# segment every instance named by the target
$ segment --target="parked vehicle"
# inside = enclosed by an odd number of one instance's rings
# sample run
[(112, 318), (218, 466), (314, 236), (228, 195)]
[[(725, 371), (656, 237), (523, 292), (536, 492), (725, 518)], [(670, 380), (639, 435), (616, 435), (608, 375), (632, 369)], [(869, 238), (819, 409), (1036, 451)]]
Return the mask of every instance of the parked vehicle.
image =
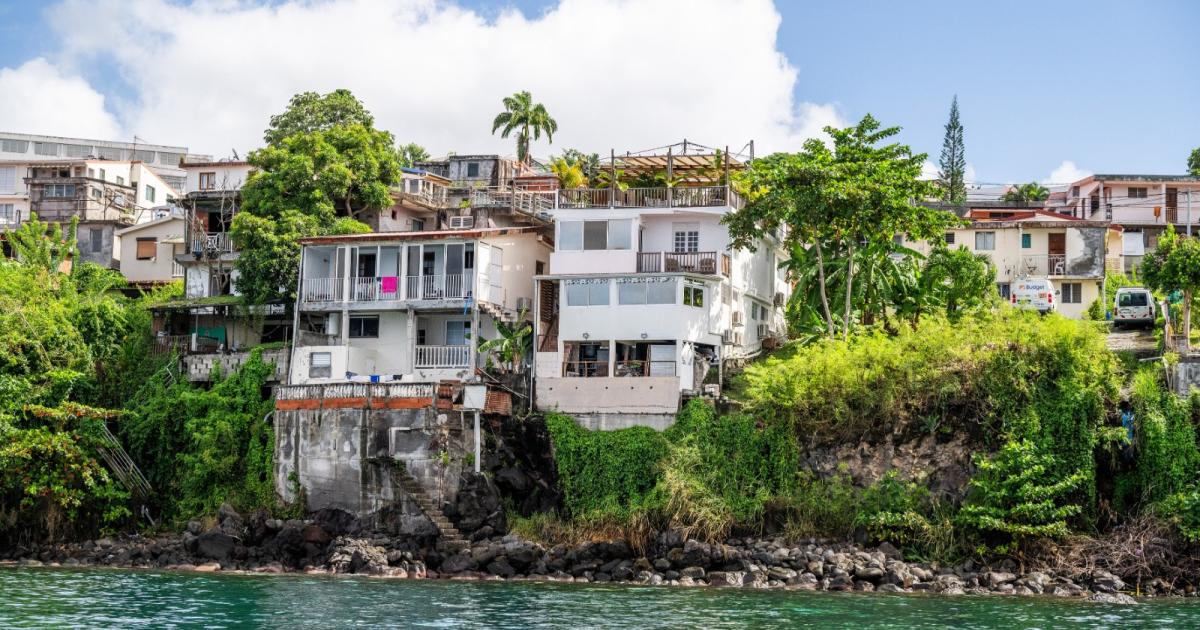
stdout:
[(1036, 310), (1043, 314), (1054, 311), (1058, 308), (1055, 298), (1055, 288), (1050, 280), (1043, 278), (1027, 278), (1016, 282), (1011, 290), (1010, 299), (1011, 304), (1017, 308)]
[(1114, 300), (1113, 322), (1115, 326), (1119, 327), (1132, 325), (1153, 326), (1156, 318), (1156, 311), (1152, 294), (1148, 289), (1140, 287), (1124, 287), (1117, 290)]

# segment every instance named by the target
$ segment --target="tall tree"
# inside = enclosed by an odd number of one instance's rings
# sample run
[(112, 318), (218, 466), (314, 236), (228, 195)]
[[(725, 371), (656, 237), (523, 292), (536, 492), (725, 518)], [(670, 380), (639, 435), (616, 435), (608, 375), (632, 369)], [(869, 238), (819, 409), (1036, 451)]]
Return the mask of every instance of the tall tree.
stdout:
[(1190, 153), (1187, 163), (1188, 173), (1195, 176), (1200, 176), (1200, 148), (1196, 148)]
[(1143, 259), (1142, 275), (1149, 287), (1164, 292), (1180, 291), (1183, 295), (1182, 305), (1183, 313), (1182, 331), (1185, 350), (1190, 350), (1190, 334), (1193, 298), (1200, 289), (1200, 240), (1185, 237), (1181, 238), (1174, 230), (1173, 226), (1169, 225), (1159, 240), (1155, 249)]
[(370, 229), (358, 221), (369, 213), (391, 206), (390, 187), (400, 181), (400, 167), (392, 135), (369, 125), (374, 119), (349, 92), (339, 91), (325, 97), (310, 98), (307, 93), (294, 97), (288, 111), (272, 118), (272, 129), (280, 132), (277, 140), (251, 153), (248, 160), (256, 169), (242, 189), (243, 204), (232, 223), (231, 235), (239, 250), (237, 288), (252, 303), (292, 297), (300, 251), (296, 238), (324, 234), (358, 232)]
[(313, 92), (304, 92), (293, 96), (287, 109), (282, 113), (271, 117), (269, 127), (264, 133), (264, 141), (270, 145), (279, 145), (286, 137), (296, 134), (326, 130), (336, 126), (358, 124), (368, 128), (373, 128), (374, 118), (366, 109), (363, 103), (353, 96), (349, 90), (339, 89), (324, 95)]
[(963, 128), (960, 121), (956, 94), (952, 101), (948, 122), (945, 126), (945, 132), (939, 164), (939, 179), (944, 191), (943, 199), (949, 203), (956, 204), (966, 203), (965, 169), (966, 165), (963, 137)]
[(504, 111), (496, 116), (493, 122), (492, 134), (500, 129), (502, 138), (507, 138), (516, 130), (517, 158), (524, 163), (530, 163), (529, 147), (530, 141), (539, 139), (544, 132), (551, 144), (553, 133), (557, 131), (557, 123), (549, 114), (543, 104), (533, 102), (530, 91), (521, 91), (503, 99)]

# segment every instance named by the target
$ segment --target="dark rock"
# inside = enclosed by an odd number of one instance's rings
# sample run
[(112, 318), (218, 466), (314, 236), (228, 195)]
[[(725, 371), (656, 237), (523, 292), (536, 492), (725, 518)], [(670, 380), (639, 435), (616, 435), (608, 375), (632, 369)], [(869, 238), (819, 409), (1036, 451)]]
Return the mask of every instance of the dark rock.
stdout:
[(230, 558), (237, 543), (237, 539), (221, 531), (211, 530), (197, 536), (194, 541), (194, 552), (199, 556), (216, 560), (226, 560)]
[(493, 478), (496, 484), (507, 493), (516, 494), (523, 494), (529, 491), (533, 484), (529, 476), (517, 467), (504, 467), (494, 473)]
[(995, 588), (1003, 584), (1008, 584), (1016, 580), (1016, 576), (1012, 573), (996, 571), (989, 571), (983, 575), (982, 583), (992, 588)]
[(463, 571), (472, 570), (477, 566), (471, 555), (463, 552), (449, 557), (442, 562), (440, 570), (445, 573), (459, 573)]
[(1097, 592), (1088, 597), (1087, 601), (1097, 603), (1128, 605), (1137, 605), (1138, 603), (1136, 599), (1124, 593), (1113, 593)]
[(661, 572), (669, 570), (671, 567), (671, 562), (664, 558), (656, 558), (653, 563), (653, 568), (657, 571)]
[(333, 538), (331, 534), (320, 525), (314, 523), (305, 526), (301, 533), (303, 542), (319, 546), (327, 545)]
[(680, 570), (679, 572), (681, 577), (686, 577), (694, 579), (705, 578), (705, 568), (698, 566), (690, 566)]
[(334, 508), (325, 508), (315, 512), (311, 515), (313, 523), (318, 526), (330, 535), (334, 537), (359, 534), (364, 529), (362, 524), (357, 517), (346, 511)]
[(197, 536), (203, 532), (203, 525), (199, 521), (191, 520), (187, 522), (186, 531), (194, 536)]
[(875, 582), (879, 581), (886, 575), (886, 571), (883, 568), (874, 566), (861, 566), (855, 568), (854, 575), (857, 579)]
[(592, 575), (592, 582), (608, 582), (612, 581), (612, 576), (605, 572), (597, 572)]
[(516, 572), (505, 556), (499, 556), (486, 566), (487, 573), (507, 578), (513, 576)]
[(462, 532), (471, 534), (485, 526), (491, 527), (494, 532), (503, 532), (507, 530), (506, 516), (502, 508), (500, 491), (496, 484), (483, 473), (465, 472), (460, 481), (455, 503), (451, 511), (451, 519)]
[(1095, 590), (1105, 593), (1113, 593), (1125, 589), (1126, 585), (1120, 578), (1107, 571), (1097, 570), (1091, 575), (1091, 583)]

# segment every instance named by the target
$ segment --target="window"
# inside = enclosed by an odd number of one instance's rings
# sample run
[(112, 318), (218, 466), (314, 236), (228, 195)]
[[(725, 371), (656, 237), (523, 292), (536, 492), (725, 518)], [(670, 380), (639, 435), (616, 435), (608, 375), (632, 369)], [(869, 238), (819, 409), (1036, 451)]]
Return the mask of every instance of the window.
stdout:
[(201, 172), (198, 176), (198, 184), (199, 190), (205, 191), (210, 190), (216, 190), (216, 172)]
[(446, 321), (446, 345), (459, 346), (463, 346), (467, 345), (470, 338), (470, 321)]
[(100, 200), (102, 193), (99, 188), (92, 187), (90, 190), (91, 197), (96, 200)]
[(331, 352), (314, 352), (310, 354), (309, 378), (327, 378), (331, 377)]
[(176, 166), (174, 165), (179, 165), (182, 159), (182, 155), (178, 153), (159, 152), (158, 155), (158, 159), (160, 164)]
[(26, 153), (28, 150), (28, 141), (16, 140), (9, 140), (0, 140), (0, 151), (8, 153)]
[(947, 232), (944, 236), (944, 241), (946, 245), (954, 245), (955, 243), (956, 234), (953, 232)]
[(0, 192), (12, 193), (16, 191), (16, 166), (10, 167), (0, 167)]
[(425, 228), (425, 221), (422, 219), (417, 219), (413, 218), (415, 219), (411, 219), (411, 227), (412, 231), (423, 231)]
[(691, 285), (689, 284), (684, 286), (684, 305), (696, 307), (704, 307), (704, 288), (701, 286)]
[(132, 152), (132, 159), (138, 161), (149, 163), (154, 161), (155, 157), (155, 152), (146, 150), (136, 150)]
[(151, 185), (146, 185), (145, 189), (145, 195), (147, 202), (153, 203), (156, 199), (156, 190)]
[(1128, 187), (1128, 198), (1147, 198), (1148, 194), (1148, 187)]
[(102, 180), (106, 180), (106, 170), (102, 168), (100, 168), (98, 172), (99, 174), (99, 179)]
[(650, 278), (645, 281), (641, 279), (628, 279), (624, 281), (618, 281), (618, 303), (623, 305), (662, 304), (674, 304), (676, 299), (676, 283), (674, 279)]
[(1010, 299), (1011, 295), (1011, 284), (1006, 282), (997, 283), (997, 287), (999, 295), (1002, 299), (1006, 300)]
[(1128, 292), (1119, 294), (1118, 303), (1119, 307), (1141, 307), (1148, 306), (1149, 299), (1149, 294), (1142, 291), (1136, 292)]
[(1032, 247), (1032, 235), (1024, 232), (1021, 236), (1021, 248), (1028, 249)]
[(1071, 191), (1071, 196), (1077, 198), (1079, 195), (1080, 191), (1080, 187), (1078, 186), (1072, 186)]
[(49, 184), (44, 187), (43, 197), (48, 198), (73, 198), (75, 195), (75, 184)]
[(564, 221), (559, 223), (559, 251), (602, 250), (631, 250), (632, 236), (632, 222), (629, 218), (620, 220)]
[(0, 204), (0, 223), (8, 225), (15, 223), (16, 217), (15, 204), (9, 203)]
[(35, 154), (45, 156), (58, 156), (59, 152), (59, 144), (55, 143), (51, 143), (35, 142), (34, 144)]
[(64, 144), (64, 153), (66, 157), (75, 158), (83, 158), (92, 155), (93, 151), (93, 147), (85, 145)]
[(118, 160), (122, 159), (122, 152), (119, 148), (109, 147), (97, 147), (98, 157), (102, 159), (113, 160)]
[(104, 231), (102, 228), (91, 228), (89, 231), (89, 237), (90, 253), (101, 253), (103, 249)]
[(694, 225), (683, 224), (675, 226), (673, 234), (674, 253), (693, 253), (699, 251), (699, 233), (698, 226)]
[(157, 240), (153, 237), (145, 237), (136, 239), (136, 258), (139, 260), (152, 260), (156, 257), (157, 249)]
[(480, 169), (478, 162), (467, 162), (467, 177), (470, 178), (478, 177)]
[(581, 280), (567, 281), (567, 306), (586, 306), (609, 305), (610, 301), (609, 292), (610, 280)]
[(379, 336), (379, 315), (371, 315), (369, 316), (351, 316), (349, 319), (349, 336), (352, 338), (375, 338)]
[(125, 181), (124, 177), (120, 176), (116, 176), (116, 183), (119, 185), (124, 185)]
[(989, 232), (975, 232), (975, 249), (983, 251), (995, 250), (995, 232)]
[(1078, 304), (1082, 302), (1082, 283), (1061, 283), (1061, 302), (1068, 304)]
[(95, 169), (89, 167), (87, 170), (87, 176), (90, 180), (95, 178)]

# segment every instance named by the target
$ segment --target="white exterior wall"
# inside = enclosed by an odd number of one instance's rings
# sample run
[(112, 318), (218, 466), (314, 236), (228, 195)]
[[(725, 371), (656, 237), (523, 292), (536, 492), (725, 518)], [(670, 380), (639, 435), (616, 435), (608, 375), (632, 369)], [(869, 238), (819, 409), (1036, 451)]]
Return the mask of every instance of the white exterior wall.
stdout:
[[(482, 258), (478, 252), (484, 248), (499, 248), (503, 253), (500, 257), (502, 264), (500, 284), (500, 291), (487, 291), (488, 301), (501, 305), (507, 310), (516, 312), (518, 299), (523, 298), (532, 302), (534, 290), (533, 278), (538, 262), (543, 263), (543, 267), (547, 267), (551, 253), (551, 247), (535, 234), (524, 233), (483, 238), (477, 244), (477, 260), (485, 257), (490, 263), (495, 257), (490, 251)], [(476, 274), (477, 282), (481, 283), (485, 278), (490, 283), (494, 283), (490, 270), (484, 275), (479, 268)], [(486, 295), (482, 287), (477, 287), (477, 295)]]
[(182, 168), (185, 173), (185, 190), (181, 193), (187, 193), (200, 191), (199, 177), (201, 173), (215, 173), (216, 189), (229, 191), (240, 190), (253, 169), (251, 165), (238, 162), (225, 163), (183, 164)]
[[(132, 230), (123, 230), (118, 233), (120, 248), (120, 271), (125, 278), (132, 282), (168, 282), (175, 279), (173, 272), (175, 255), (183, 253), (183, 243), (165, 243), (167, 239), (181, 239), (185, 223), (182, 218), (174, 217), (166, 221)], [(156, 257), (148, 260), (139, 260), (136, 254), (138, 238), (156, 238)]]

